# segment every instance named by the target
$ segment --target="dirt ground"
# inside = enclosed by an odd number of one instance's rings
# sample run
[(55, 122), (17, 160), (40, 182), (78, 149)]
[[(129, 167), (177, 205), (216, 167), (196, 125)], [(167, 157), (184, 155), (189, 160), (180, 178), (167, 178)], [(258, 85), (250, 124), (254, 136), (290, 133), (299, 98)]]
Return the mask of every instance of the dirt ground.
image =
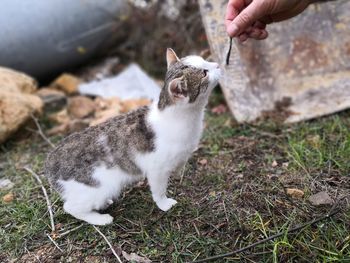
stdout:
[[(350, 165), (348, 161), (350, 156), (350, 111), (317, 120), (290, 126), (277, 125), (269, 122), (252, 125), (237, 125), (228, 113), (216, 113), (218, 104), (223, 109), (221, 93), (216, 91), (212, 98), (206, 118), (206, 127), (202, 143), (188, 163), (183, 178), (172, 178), (169, 195), (177, 199), (178, 203), (170, 212), (164, 213), (154, 205), (146, 182), (142, 182), (124, 192), (120, 200), (107, 211), (115, 217), (113, 225), (99, 228), (106, 236), (122, 259), (126, 261), (122, 253), (134, 253), (153, 262), (185, 262), (231, 251), (246, 246), (271, 235), (325, 214), (336, 206), (343, 210), (332, 218), (303, 229), (292, 235), (286, 235), (224, 260), (228, 262), (345, 262), (350, 259), (350, 216), (349, 205), (350, 183)], [(62, 212), (62, 203), (55, 192), (51, 191), (44, 177), (43, 180), (53, 206), (54, 217), (57, 230), (51, 233), (46, 203), (40, 187), (35, 180), (23, 167), (28, 165), (40, 175), (45, 155), (51, 149), (37, 133), (28, 131), (18, 138), (1, 146), (0, 162), (1, 174), (15, 183), (15, 187), (10, 191), (14, 194), (14, 200), (1, 206), (0, 229), (1, 262), (116, 262), (108, 245), (92, 226), (81, 222)], [(309, 196), (325, 190), (333, 200), (332, 204), (316, 206), (309, 203)], [(287, 194), (287, 189), (299, 189), (303, 196)], [(51, 126), (44, 117), (40, 122), (45, 130)], [(56, 136), (49, 139), (56, 144), (61, 138)], [(8, 193), (1, 191), (1, 197)]]

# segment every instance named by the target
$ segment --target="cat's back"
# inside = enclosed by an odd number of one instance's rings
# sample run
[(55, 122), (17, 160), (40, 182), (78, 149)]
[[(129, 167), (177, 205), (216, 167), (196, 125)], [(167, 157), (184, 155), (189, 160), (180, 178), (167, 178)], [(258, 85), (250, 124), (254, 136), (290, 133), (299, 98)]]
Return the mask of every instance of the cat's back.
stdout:
[(63, 139), (59, 145), (49, 154), (45, 163), (45, 174), (54, 180), (61, 177), (66, 180), (73, 174), (90, 174), (94, 167), (103, 164), (108, 167), (119, 166), (125, 171), (137, 174), (139, 170), (134, 164), (132, 154), (135, 152), (146, 152), (154, 150), (154, 132), (147, 122), (147, 115), (149, 111), (149, 107), (145, 106), (131, 112), (110, 119), (103, 123), (96, 126), (89, 127), (82, 131), (74, 133)]

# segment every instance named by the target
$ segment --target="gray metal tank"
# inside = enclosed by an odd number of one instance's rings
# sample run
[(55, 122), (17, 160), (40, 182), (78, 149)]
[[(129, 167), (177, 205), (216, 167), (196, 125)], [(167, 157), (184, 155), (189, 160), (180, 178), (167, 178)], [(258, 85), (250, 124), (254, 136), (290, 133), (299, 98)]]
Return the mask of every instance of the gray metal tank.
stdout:
[(127, 1), (117, 0), (24, 0), (2, 0), (0, 11), (0, 65), (22, 71), (38, 78), (42, 78), (54, 73), (82, 64), (104, 47), (113, 43), (113, 35), (118, 34), (118, 28), (128, 16), (129, 9)]

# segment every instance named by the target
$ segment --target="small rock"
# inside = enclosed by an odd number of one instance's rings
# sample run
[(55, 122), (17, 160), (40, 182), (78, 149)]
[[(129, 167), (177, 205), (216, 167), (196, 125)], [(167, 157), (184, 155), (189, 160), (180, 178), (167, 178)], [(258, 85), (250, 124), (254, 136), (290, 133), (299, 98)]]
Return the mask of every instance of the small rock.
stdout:
[(29, 76), (25, 74), (8, 68), (0, 67), (0, 79), (1, 87), (5, 86), (8, 88), (19, 90), (22, 93), (30, 94), (35, 92), (37, 89), (37, 84), (35, 80)]
[(304, 192), (301, 190), (293, 188), (288, 188), (287, 187), (286, 192), (289, 196), (291, 196), (295, 198), (302, 198), (304, 196)]
[(51, 84), (49, 85), (52, 87), (61, 90), (67, 94), (68, 95), (70, 95), (78, 93), (78, 87), (81, 82), (81, 80), (73, 75), (65, 73), (60, 76)]
[(83, 96), (75, 96), (77, 97), (70, 98), (68, 102), (68, 106), (67, 108), (68, 112), (72, 117), (80, 119), (88, 116), (92, 114), (95, 110), (95, 104), (93, 100), (87, 97)]
[(49, 112), (58, 111), (62, 109), (67, 103), (67, 98), (64, 92), (50, 88), (41, 88), (36, 94), (43, 100), (44, 104), (44, 110)]
[(288, 168), (289, 166), (289, 162), (283, 162), (282, 165), (283, 168)]
[(13, 182), (12, 182), (8, 179), (0, 179), (0, 190), (8, 190), (12, 188), (13, 188), (14, 184)]
[(329, 196), (327, 192), (323, 191), (316, 194), (312, 195), (309, 197), (309, 201), (312, 205), (317, 206), (324, 205), (328, 205), (333, 203), (333, 201), (330, 196)]
[(272, 165), (273, 169), (274, 168), (278, 166), (278, 164), (276, 160), (274, 160), (271, 165)]
[(198, 162), (199, 164), (203, 166), (207, 165), (208, 162), (207, 159), (200, 159)]
[(3, 199), (3, 202), (8, 203), (12, 202), (14, 199), (14, 195), (13, 193), (9, 193), (5, 195), (4, 195), (2, 199)]
[(71, 120), (68, 114), (67, 109), (64, 109), (59, 112), (51, 114), (48, 118), (52, 121), (59, 124), (64, 124), (70, 122)]
[(29, 120), (32, 114), (37, 114), (42, 112), (43, 101), (40, 98), (32, 93), (37, 89), (36, 82), (28, 76), (19, 72), (0, 67), (0, 143), (4, 142), (9, 137), (13, 134)]

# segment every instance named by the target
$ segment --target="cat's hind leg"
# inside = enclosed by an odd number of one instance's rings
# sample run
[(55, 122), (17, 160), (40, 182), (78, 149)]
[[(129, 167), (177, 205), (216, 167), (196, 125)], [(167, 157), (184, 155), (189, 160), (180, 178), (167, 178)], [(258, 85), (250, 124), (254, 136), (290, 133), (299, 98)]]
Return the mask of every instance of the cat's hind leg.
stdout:
[(113, 219), (113, 217), (108, 214), (101, 214), (93, 210), (91, 206), (82, 205), (77, 203), (73, 201), (67, 200), (64, 204), (64, 210), (71, 215), (76, 218), (87, 222), (94, 225), (106, 225), (112, 223)]

